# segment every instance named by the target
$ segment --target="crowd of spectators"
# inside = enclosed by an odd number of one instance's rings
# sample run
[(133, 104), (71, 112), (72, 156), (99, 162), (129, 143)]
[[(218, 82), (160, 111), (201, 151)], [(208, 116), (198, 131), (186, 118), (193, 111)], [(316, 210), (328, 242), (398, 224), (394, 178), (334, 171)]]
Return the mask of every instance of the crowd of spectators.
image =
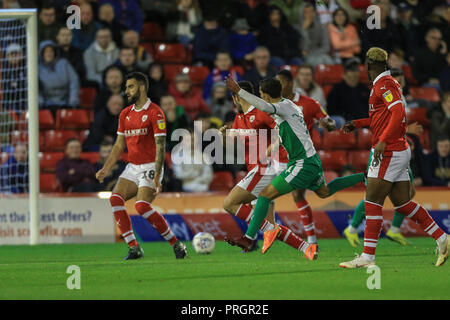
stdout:
[[(341, 125), (348, 120), (367, 117), (370, 87), (361, 81), (360, 66), (364, 61), (365, 52), (374, 45), (388, 50), (390, 67), (400, 69), (409, 65), (419, 86), (435, 88), (441, 94), (442, 100), (436, 104), (415, 100), (408, 91), (412, 85), (404, 81), (404, 94), (408, 108), (424, 106), (428, 107), (427, 117), (431, 120), (430, 143), (426, 152), (418, 139), (410, 140), (416, 150), (422, 150), (417, 156), (430, 159), (418, 161), (416, 173), (420, 176), (422, 185), (446, 185), (450, 182), (448, 140), (450, 133), (450, 27), (450, 5), (444, 0), (419, 1), (415, 0), (205, 0), (77, 0), (38, 1), (4, 0), (0, 2), (2, 8), (38, 7), (39, 11), (38, 31), (39, 47), (39, 109), (49, 109), (55, 114), (59, 109), (78, 108), (80, 104), (79, 92), (81, 87), (95, 88), (97, 93), (93, 104), (94, 116), (87, 138), (83, 141), (70, 139), (66, 145), (65, 156), (58, 165), (56, 174), (63, 191), (91, 191), (105, 188), (109, 190), (117, 172), (100, 188), (93, 177), (94, 166), (79, 157), (82, 151), (100, 151), (102, 162), (115, 138), (119, 113), (128, 102), (124, 94), (125, 75), (132, 71), (141, 71), (149, 77), (148, 97), (162, 107), (166, 117), (169, 136), (175, 130), (181, 128), (194, 132), (193, 123), (197, 120), (203, 120), (202, 131), (234, 120), (235, 111), (231, 97), (224, 85), (225, 76), (231, 75), (235, 80), (249, 80), (258, 92), (259, 80), (273, 76), (286, 65), (296, 66), (294, 92), (314, 98)], [(140, 36), (145, 22), (156, 22), (165, 32), (163, 41), (181, 43), (192, 56), (192, 65), (209, 67), (210, 73), (202, 85), (194, 84), (188, 73), (181, 72), (171, 81), (166, 81), (165, 68), (146, 48)], [(238, 167), (215, 166), (200, 168), (196, 166), (184, 167), (165, 168), (166, 176), (179, 179), (179, 183), (166, 183), (166, 191), (181, 191), (207, 190), (214, 170), (229, 170), (235, 173)], [(325, 91), (314, 79), (315, 66), (322, 65), (343, 65), (344, 71), (342, 81)], [(5, 50), (2, 73), (24, 63), (24, 47), (17, 43), (10, 43)], [(70, 30), (65, 23), (67, 6), (72, 4), (80, 5), (81, 28)], [(367, 22), (366, 8), (373, 4), (378, 5), (380, 13), (379, 28), (371, 28)], [(7, 84), (25, 89), (24, 79)], [(11, 161), (20, 164), (19, 151), (15, 151)], [(168, 139), (167, 149), (171, 151), (176, 144)], [(25, 106), (14, 105), (15, 110), (24, 110)], [(11, 100), (6, 97), (4, 106)], [(2, 90), (7, 94), (12, 90)]]

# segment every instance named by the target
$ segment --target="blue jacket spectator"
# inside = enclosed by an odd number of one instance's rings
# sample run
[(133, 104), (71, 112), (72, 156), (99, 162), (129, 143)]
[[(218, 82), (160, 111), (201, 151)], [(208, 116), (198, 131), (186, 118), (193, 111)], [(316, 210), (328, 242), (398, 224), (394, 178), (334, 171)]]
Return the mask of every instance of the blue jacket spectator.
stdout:
[(232, 56), (235, 61), (246, 60), (251, 60), (251, 55), (258, 45), (256, 38), (253, 33), (248, 32), (250, 28), (246, 19), (242, 18), (236, 20), (233, 26), (233, 32), (230, 36), (230, 40), (231, 52)]
[(95, 21), (92, 8), (89, 3), (84, 3), (80, 5), (80, 11), (81, 29), (73, 29), (72, 45), (84, 51), (95, 41), (96, 33), (102, 26), (100, 23)]
[(2, 165), (0, 171), (1, 175), (1, 179), (0, 188), (1, 192), (12, 193), (28, 193), (28, 173), (27, 152), (27, 148), (24, 144), (20, 144), (15, 147), (13, 155)]
[(114, 9), (115, 20), (128, 29), (132, 29), (139, 33), (141, 32), (143, 25), (143, 18), (142, 11), (137, 0), (129, 0), (125, 1), (119, 0), (101, 0), (99, 4), (102, 5), (106, 4), (110, 4)]
[(40, 45), (40, 61), (38, 66), (39, 84), (39, 103), (40, 107), (67, 107), (65, 106), (75, 107), (79, 105), (79, 96), (80, 84), (78, 75), (67, 59), (58, 57), (57, 53), (56, 46), (52, 41), (48, 40), (42, 42)]

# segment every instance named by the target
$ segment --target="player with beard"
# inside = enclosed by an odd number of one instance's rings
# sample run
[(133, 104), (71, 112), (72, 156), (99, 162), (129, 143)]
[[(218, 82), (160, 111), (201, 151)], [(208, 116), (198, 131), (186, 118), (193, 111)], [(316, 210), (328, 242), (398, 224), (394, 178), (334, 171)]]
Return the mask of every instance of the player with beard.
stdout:
[(125, 201), (136, 196), (135, 208), (140, 215), (150, 223), (173, 248), (176, 258), (181, 259), (187, 255), (186, 246), (180, 242), (174, 234), (161, 214), (151, 207), (151, 203), (161, 190), (161, 183), (163, 176), (163, 167), (165, 156), (166, 123), (164, 114), (160, 107), (147, 97), (148, 81), (147, 77), (139, 72), (132, 72), (126, 76), (126, 94), (130, 105), (122, 111), (119, 118), (118, 135), (111, 153), (104, 165), (96, 174), (96, 178), (102, 183), (104, 179), (118, 160), (126, 146), (128, 150), (128, 159), (129, 163), (120, 177), (112, 192), (110, 200), (115, 219), (124, 239), (129, 247), (129, 251), (124, 260), (143, 258), (144, 251), (137, 242), (133, 232), (130, 218), (125, 209)]

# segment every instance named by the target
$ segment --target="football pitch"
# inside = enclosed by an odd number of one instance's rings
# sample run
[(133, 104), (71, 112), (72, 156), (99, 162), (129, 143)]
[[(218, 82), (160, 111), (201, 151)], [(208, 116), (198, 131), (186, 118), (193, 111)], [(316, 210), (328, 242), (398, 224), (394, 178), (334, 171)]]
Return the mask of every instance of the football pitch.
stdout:
[[(367, 281), (372, 274), (368, 274), (366, 269), (342, 269), (338, 267), (339, 262), (352, 259), (355, 252), (360, 253), (363, 247), (353, 248), (343, 239), (320, 240), (319, 260), (309, 261), (303, 258), (301, 253), (278, 241), (264, 256), (259, 251), (244, 254), (222, 241), (217, 241), (215, 251), (208, 255), (195, 254), (191, 244), (187, 243), (189, 258), (184, 260), (176, 260), (170, 246), (164, 242), (144, 242), (145, 258), (132, 261), (121, 261), (128, 251), (124, 243), (109, 244), (14, 246), (0, 246), (0, 299), (197, 299), (201, 300), (218, 299), (282, 299), (450, 299), (450, 262), (439, 268), (433, 267), (436, 259), (434, 252), (435, 242), (430, 238), (409, 238), (411, 245), (403, 247), (386, 239), (380, 239), (377, 251), (377, 264), (380, 268), (380, 289), (368, 290)], [(65, 272), (70, 265), (79, 265), (81, 289), (68, 290), (66, 283), (71, 274)]]

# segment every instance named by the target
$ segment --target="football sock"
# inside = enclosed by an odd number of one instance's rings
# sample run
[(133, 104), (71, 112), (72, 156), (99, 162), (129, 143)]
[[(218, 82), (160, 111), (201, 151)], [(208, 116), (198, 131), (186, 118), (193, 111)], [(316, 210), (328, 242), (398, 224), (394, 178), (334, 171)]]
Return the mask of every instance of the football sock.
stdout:
[(308, 243), (303, 240), (288, 228), (284, 226), (280, 225), (279, 226), (281, 229), (281, 231), (277, 237), (277, 239), (284, 242), (295, 249), (305, 252), (308, 246)]
[(340, 177), (333, 180), (328, 184), (328, 187), (330, 191), (330, 196), (339, 191), (346, 188), (356, 185), (357, 183), (364, 182), (364, 173), (356, 173), (358, 174), (354, 174), (343, 177)]
[(354, 234), (358, 233), (358, 230), (356, 229), (351, 225), (349, 225), (348, 229), (349, 233)]
[[(248, 223), (249, 223), (253, 215), (253, 208), (251, 205), (247, 204), (242, 204), (238, 209), (236, 213), (236, 217)], [(259, 229), (263, 232), (274, 229), (275, 226), (271, 223), (268, 220), (264, 219)]]
[(140, 200), (141, 201), (137, 201), (135, 207), (138, 213), (152, 225), (160, 234), (165, 240), (169, 242), (172, 247), (178, 240), (168, 225), (166, 221), (161, 214), (154, 210), (148, 202)]
[(382, 226), (383, 222), (382, 211), (382, 205), (370, 202), (369, 203), (366, 199), (365, 203), (366, 223), (364, 235), (364, 247), (363, 254), (374, 256), (379, 236)]
[(396, 228), (400, 229), (403, 221), (405, 217), (404, 215), (396, 211), (394, 211), (394, 214), (392, 222), (392, 227), (396, 227)]
[(132, 227), (131, 220), (125, 209), (125, 202), (123, 198), (117, 193), (113, 193), (110, 198), (110, 202), (114, 215), (115, 220), (120, 231), (125, 241), (130, 247), (137, 246), (138, 244), (135, 237)]
[(421, 226), (422, 229), (435, 239), (439, 246), (438, 238), (439, 239), (446, 233), (440, 228), (429, 214), (425, 208), (418, 204), (413, 201), (410, 201), (405, 204), (399, 207), (395, 207), (396, 211), (411, 219)]
[[(354, 229), (352, 230), (357, 230), (365, 218), (365, 204), (364, 199), (359, 202), (354, 211), (354, 213), (350, 224)], [(356, 233), (357, 232), (353, 232), (349, 231), (352, 233)]]
[(267, 215), (269, 208), (271, 200), (267, 198), (262, 196), (258, 196), (257, 202), (254, 211), (253, 217), (252, 217), (248, 228), (246, 234), (247, 237), (251, 239), (255, 239), (257, 234), (257, 232), (263, 221)]
[(300, 216), (300, 218), (303, 224), (308, 240), (309, 243), (314, 243), (317, 241), (315, 232), (315, 228), (314, 223), (312, 217), (312, 210), (309, 204), (306, 200), (304, 200), (296, 203)]
[(400, 231), (401, 229), (397, 227), (393, 226), (391, 226), (390, 230), (395, 234), (396, 233), (400, 233)]

